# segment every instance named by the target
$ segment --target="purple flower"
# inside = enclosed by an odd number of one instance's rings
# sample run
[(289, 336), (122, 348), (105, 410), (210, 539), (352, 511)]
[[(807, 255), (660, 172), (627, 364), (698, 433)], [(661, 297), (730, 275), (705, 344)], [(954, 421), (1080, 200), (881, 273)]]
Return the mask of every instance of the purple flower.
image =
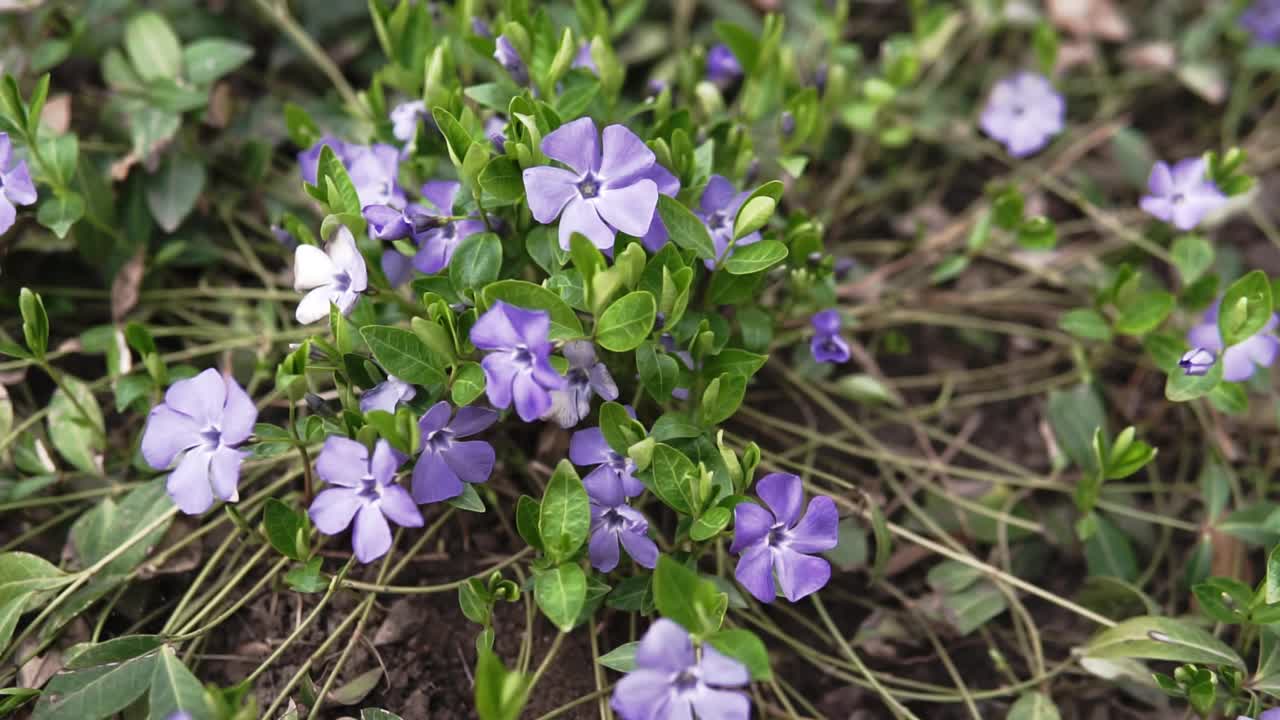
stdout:
[(1198, 347), (1187, 351), (1181, 358), (1178, 364), (1188, 376), (1201, 376), (1206, 375), (1216, 361), (1215, 354), (1203, 348)]
[(525, 422), (532, 422), (547, 413), (552, 404), (550, 391), (562, 388), (566, 380), (549, 363), (551, 344), (548, 338), (550, 321), (548, 312), (523, 309), (497, 300), (491, 308), (478, 319), (470, 331), (471, 342), (479, 349), (489, 351), (481, 363), (486, 376), (486, 392), (491, 405), (505, 409), (514, 404), (518, 414)]
[(357, 561), (366, 564), (384, 555), (391, 546), (391, 534), (388, 519), (403, 527), (421, 527), (424, 523), (422, 516), (408, 492), (395, 481), (395, 473), (406, 458), (384, 439), (378, 440), (371, 457), (365, 444), (344, 437), (330, 436), (326, 440), (316, 463), (316, 472), (322, 480), (332, 486), (316, 495), (308, 511), (312, 522), (321, 533), (334, 536), (352, 525), (352, 543)]
[(166, 720), (193, 720), (192, 716), (188, 713), (184, 711), (178, 711), (168, 716), (167, 716)]
[(487, 119), (484, 126), (484, 131), (486, 136), (491, 142), (497, 153), (505, 153), (505, 147), (506, 139), (505, 132), (508, 124), (506, 120), (499, 116), (495, 115)]
[(811, 354), (815, 361), (821, 363), (844, 363), (850, 358), (850, 349), (848, 343), (839, 334), (842, 320), (837, 310), (833, 309), (827, 309), (817, 313), (810, 319), (815, 332), (810, 344)]
[(1046, 77), (1032, 72), (1020, 71), (998, 82), (992, 91), (980, 119), (980, 126), (987, 135), (1004, 144), (1011, 155), (1019, 158), (1031, 155), (1045, 147), (1051, 139), (1064, 129), (1065, 102)]
[(386, 380), (362, 394), (360, 398), (359, 405), (361, 412), (366, 413), (376, 410), (394, 413), (399, 404), (412, 400), (416, 394), (415, 386), (389, 374)]
[(299, 153), (297, 157), (301, 176), (304, 181), (310, 184), (315, 184), (317, 180), (319, 156), (325, 146), (329, 146), (338, 158), (346, 167), (351, 146), (334, 136), (326, 135), (319, 140), (306, 150)]
[(729, 551), (740, 554), (734, 577), (758, 600), (769, 604), (776, 596), (774, 574), (786, 598), (792, 603), (822, 588), (830, 578), (830, 564), (824, 559), (809, 554), (834, 549), (838, 539), (838, 514), (832, 498), (823, 496), (813, 497), (801, 517), (804, 496), (801, 478), (785, 473), (771, 473), (757, 482), (756, 493), (770, 509), (748, 502), (741, 502), (735, 508), (734, 540)]
[(553, 420), (563, 428), (573, 427), (591, 412), (590, 400), (593, 393), (608, 401), (618, 399), (618, 388), (606, 366), (597, 360), (594, 347), (590, 341), (578, 340), (565, 343), (561, 352), (570, 363), (564, 388), (552, 391), (552, 406), (545, 417)]
[(528, 86), (530, 79), (527, 67), (517, 51), (508, 38), (504, 35), (499, 35), (496, 41), (496, 48), (493, 56), (498, 62), (509, 74), (514, 82), (519, 86)]
[(577, 431), (571, 436), (569, 458), (576, 466), (596, 466), (582, 481), (590, 497), (599, 499), (604, 505), (613, 506), (625, 502), (626, 498), (637, 496), (644, 492), (645, 486), (633, 476), (637, 466), (634, 461), (612, 450), (605, 440), (600, 427), (594, 427)]
[(336, 305), (343, 314), (348, 313), (356, 303), (361, 293), (367, 289), (367, 268), (349, 229), (340, 225), (329, 245), (327, 253), (312, 245), (301, 245), (295, 250), (294, 287), (297, 291), (309, 291), (298, 305), (296, 312), (297, 322), (306, 325), (328, 317), (330, 304)]
[(1148, 180), (1148, 194), (1140, 198), (1140, 207), (1147, 213), (1184, 231), (1193, 229), (1209, 214), (1226, 203), (1228, 199), (1206, 175), (1207, 164), (1202, 156), (1180, 160), (1171, 168), (1162, 161), (1158, 161), (1153, 167)]
[[(647, 177), (655, 182), (659, 194), (674, 198), (678, 193), (682, 185), (678, 178), (661, 165), (655, 162)], [(659, 213), (654, 212), (649, 228), (642, 237), (643, 246), (651, 252), (657, 252), (669, 241), (669, 234), (662, 221)]]
[(741, 63), (731, 50), (725, 44), (716, 44), (709, 49), (706, 59), (707, 69), (707, 78), (713, 83), (723, 88), (727, 86), (743, 75), (743, 69)]
[(488, 38), (492, 37), (492, 32), (490, 27), (486, 21), (476, 15), (471, 18), (471, 24), (472, 32), (479, 37)]
[(668, 84), (666, 81), (660, 78), (651, 78), (646, 85), (646, 94), (651, 97), (655, 97), (661, 94), (663, 90), (667, 88)]
[[(719, 175), (712, 175), (701, 197), (699, 208), (695, 214), (706, 226), (712, 237), (717, 259), (705, 261), (709, 270), (727, 257), (726, 252), (733, 240), (734, 224), (738, 212), (743, 203), (750, 197), (750, 192), (736, 192), (729, 180)], [(739, 247), (757, 242), (762, 238), (758, 231), (738, 239), (733, 247)]]
[(448, 402), (440, 401), (430, 408), (419, 421), (423, 450), (413, 470), (412, 493), (415, 501), (422, 504), (437, 502), (458, 496), (464, 491), (464, 483), (484, 483), (491, 475), (495, 461), (495, 451), (489, 442), (477, 440), (467, 441), (458, 440), (483, 431), (497, 420), (497, 413), (489, 409), (469, 406), (460, 408), (450, 423), (451, 408)]
[(1224, 349), (1218, 326), (1219, 301), (1206, 311), (1201, 323), (1191, 328), (1187, 336), (1188, 343), (1194, 348), (1199, 348), (1218, 355), (1223, 362), (1223, 379), (1232, 382), (1244, 381), (1252, 376), (1256, 365), (1268, 367), (1275, 361), (1280, 342), (1272, 333), (1280, 322), (1280, 315), (1273, 313), (1265, 325), (1251, 337)]
[[(485, 229), (484, 222), (471, 218), (455, 220), (453, 206), (461, 184), (456, 181), (429, 181), (421, 187), (424, 205), (411, 205), (401, 211), (386, 205), (372, 205), (364, 208), (364, 215), (375, 238), (386, 240), (394, 240), (412, 236), (419, 249), (410, 262), (413, 268), (425, 274), (433, 274), (445, 268), (459, 244), (467, 237)], [(396, 285), (408, 278), (408, 270), (398, 252), (389, 250), (383, 257), (383, 269)], [(396, 257), (388, 257), (394, 252)]]
[(425, 102), (421, 100), (416, 100), (403, 103), (393, 108), (389, 115), (393, 128), (392, 132), (394, 137), (402, 142), (408, 143), (415, 138), (419, 122), (428, 116)]
[(404, 191), (398, 186), (399, 158), (399, 149), (387, 144), (376, 144), (368, 147), (359, 146), (350, 150), (350, 161), (345, 163), (348, 173), (357, 193), (361, 207), (381, 204), (402, 207), (405, 203)]
[(278, 243), (287, 251), (295, 251), (299, 244), (298, 240), (294, 236), (291, 232), (281, 226), (272, 224), (270, 228), (271, 233)]
[(591, 47), (591, 43), (585, 41), (580, 44), (570, 68), (583, 68), (598, 76), (599, 70), (592, 56)]
[(37, 195), (35, 187), (31, 179), (26, 161), (20, 160), (10, 166), (12, 147), (8, 133), (0, 133), (0, 234), (7, 232), (16, 221), (16, 205), (30, 205), (36, 201)]
[[(1261, 713), (1256, 720), (1280, 720), (1280, 708), (1272, 708)], [(1236, 720), (1251, 720), (1253, 719), (1243, 716), (1238, 716)]]
[[(1263, 45), (1271, 45), (1280, 44), (1280, 0), (1257, 0), (1241, 15), (1239, 21), (1241, 26), (1251, 34), (1255, 43)], [(1280, 716), (1275, 719), (1280, 720)]]
[(594, 120), (584, 117), (562, 125), (541, 141), (542, 153), (568, 166), (571, 170), (549, 166), (531, 167), (522, 172), (530, 210), (538, 222), (548, 224), (560, 217), (559, 240), (562, 249), (569, 249), (572, 232), (581, 233), (600, 249), (612, 248), (617, 230), (640, 238), (649, 231), (657, 204), (658, 188), (651, 176), (656, 160), (655, 155), (638, 136), (622, 125), (610, 125), (603, 130), (603, 150)]
[(653, 622), (637, 647), (635, 656), (636, 668), (618, 682), (611, 700), (611, 707), (625, 720), (690, 720), (694, 715), (705, 720), (749, 720), (751, 702), (745, 693), (724, 689), (744, 687), (750, 683), (749, 671), (741, 663), (722, 654), (709, 644), (703, 644), (701, 658), (697, 657), (689, 634), (671, 619), (659, 618)]
[(149, 415), (141, 443), (142, 455), (149, 465), (157, 470), (168, 468), (180, 453), (185, 453), (166, 481), (167, 492), (182, 512), (193, 515), (209, 510), (215, 496), (227, 502), (238, 501), (238, 483), (241, 460), (248, 454), (235, 448), (250, 437), (257, 415), (257, 408), (237, 381), (210, 368), (195, 377), (173, 383), (167, 391), (164, 402), (153, 408)]
[(595, 497), (590, 498), (591, 525), (588, 550), (591, 566), (600, 572), (608, 573), (617, 567), (620, 557), (619, 544), (638, 565), (651, 569), (655, 567), (659, 553), (656, 543), (648, 536), (648, 523), (644, 516), (619, 497), (617, 504), (610, 504)]

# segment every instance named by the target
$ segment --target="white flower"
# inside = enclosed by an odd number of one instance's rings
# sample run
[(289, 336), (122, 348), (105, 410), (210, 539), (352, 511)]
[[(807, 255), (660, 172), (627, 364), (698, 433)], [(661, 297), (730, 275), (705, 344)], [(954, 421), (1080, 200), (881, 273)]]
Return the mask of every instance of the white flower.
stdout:
[(367, 271), (365, 262), (357, 248), (351, 232), (345, 227), (340, 227), (328, 245), (327, 253), (312, 245), (300, 245), (295, 251), (294, 288), (299, 291), (309, 291), (296, 308), (296, 318), (300, 324), (310, 324), (328, 317), (331, 302), (345, 315), (353, 308), (360, 293), (367, 289)]

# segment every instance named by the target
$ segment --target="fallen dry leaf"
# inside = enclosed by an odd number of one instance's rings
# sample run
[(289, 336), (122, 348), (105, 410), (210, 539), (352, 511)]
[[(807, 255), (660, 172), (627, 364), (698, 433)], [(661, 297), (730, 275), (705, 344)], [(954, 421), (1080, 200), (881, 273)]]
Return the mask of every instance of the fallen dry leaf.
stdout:
[(118, 323), (135, 307), (138, 301), (141, 281), (145, 267), (145, 248), (139, 248), (132, 257), (121, 266), (113, 280), (110, 297), (112, 320)]
[(1176, 51), (1171, 43), (1161, 42), (1150, 42), (1131, 47), (1125, 50), (1122, 55), (1124, 62), (1136, 68), (1163, 71), (1171, 71), (1176, 65)]
[(69, 93), (58, 93), (49, 97), (41, 112), (41, 124), (57, 135), (65, 133), (70, 128), (71, 112), (71, 97)]
[(1116, 42), (1127, 40), (1131, 34), (1131, 27), (1126, 17), (1119, 11), (1111, 0), (1047, 0), (1047, 10), (1050, 18), (1054, 25), (1061, 29), (1083, 38), (1097, 37)]

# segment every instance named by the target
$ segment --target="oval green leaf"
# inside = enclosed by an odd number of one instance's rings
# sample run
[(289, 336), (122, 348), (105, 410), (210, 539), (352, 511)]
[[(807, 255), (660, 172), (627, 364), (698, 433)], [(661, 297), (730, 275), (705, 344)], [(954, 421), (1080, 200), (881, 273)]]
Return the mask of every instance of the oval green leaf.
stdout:
[(598, 344), (608, 350), (616, 352), (624, 352), (632, 350), (639, 346), (651, 333), (656, 320), (656, 302), (652, 294), (646, 291), (636, 291), (628, 294), (612, 303), (601, 315), (597, 324), (596, 337)]

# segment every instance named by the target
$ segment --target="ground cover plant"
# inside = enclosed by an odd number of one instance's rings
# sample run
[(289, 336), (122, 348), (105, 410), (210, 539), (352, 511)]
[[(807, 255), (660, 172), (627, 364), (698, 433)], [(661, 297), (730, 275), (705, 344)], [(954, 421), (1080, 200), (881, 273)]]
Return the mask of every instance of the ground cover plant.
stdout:
[(163, 2), (5, 3), (0, 71), (0, 432), (0, 715), (48, 719), (551, 718), (1267, 718), (1280, 703), (1280, 513), (1275, 489), (1280, 409), (1274, 379), (1280, 287), (1280, 3), (1182, 0), (913, 0), (909, 2), (686, 0)]

